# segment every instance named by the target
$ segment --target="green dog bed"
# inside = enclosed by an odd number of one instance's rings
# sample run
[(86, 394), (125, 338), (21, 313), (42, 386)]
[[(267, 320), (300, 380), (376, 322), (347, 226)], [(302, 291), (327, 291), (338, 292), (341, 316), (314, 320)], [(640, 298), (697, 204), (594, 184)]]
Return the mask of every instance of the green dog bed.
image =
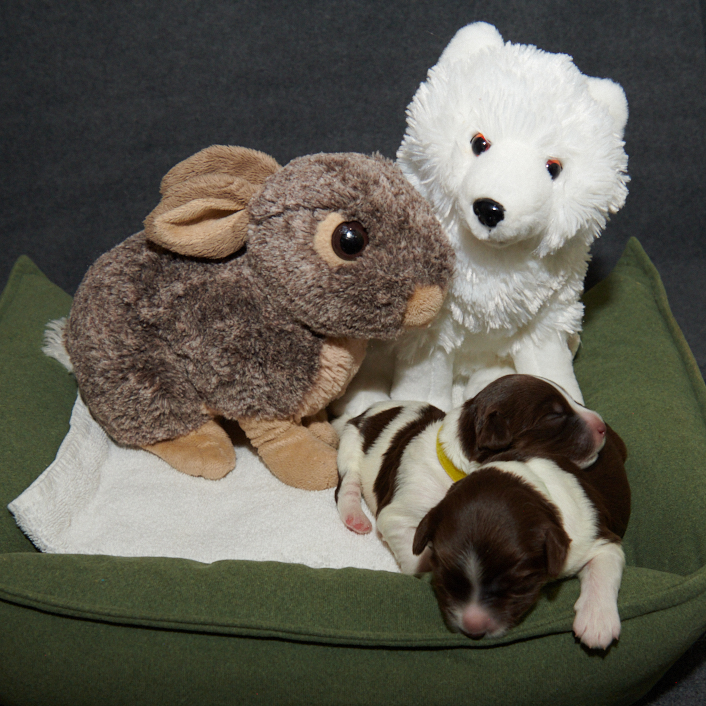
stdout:
[[(628, 470), (633, 491), (633, 513), (624, 544), (627, 560), (619, 602), (622, 625), (621, 639), (605, 653), (591, 653), (578, 644), (571, 631), (578, 581), (573, 579), (552, 584), (525, 620), (501, 639), (474, 641), (446, 630), (428, 579), (353, 569), (312, 569), (291, 563), (224, 561), (208, 565), (177, 559), (42, 554), (25, 538), (6, 509), (0, 517), (0, 704), (298, 704), (529, 704), (629, 704), (645, 693), (706, 629), (706, 386), (670, 311), (657, 273), (637, 241), (632, 239), (612, 275), (586, 294), (585, 328), (575, 366), (588, 406), (598, 410), (625, 440), (629, 450)], [(68, 313), (71, 301), (26, 258), (19, 259), (0, 301), (0, 498), (4, 508), (51, 463), (66, 432), (76, 392), (73, 378), (56, 362), (41, 354), (42, 334), (48, 321)]]

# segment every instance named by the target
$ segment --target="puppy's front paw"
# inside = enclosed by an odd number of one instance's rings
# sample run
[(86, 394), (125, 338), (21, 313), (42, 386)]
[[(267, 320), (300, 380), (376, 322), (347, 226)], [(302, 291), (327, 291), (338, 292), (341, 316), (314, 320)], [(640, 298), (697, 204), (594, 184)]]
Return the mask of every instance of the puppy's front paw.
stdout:
[(573, 632), (586, 646), (592, 649), (607, 649), (611, 643), (619, 638), (621, 627), (617, 606), (613, 605), (607, 605), (580, 599), (575, 604), (576, 616), (573, 625)]

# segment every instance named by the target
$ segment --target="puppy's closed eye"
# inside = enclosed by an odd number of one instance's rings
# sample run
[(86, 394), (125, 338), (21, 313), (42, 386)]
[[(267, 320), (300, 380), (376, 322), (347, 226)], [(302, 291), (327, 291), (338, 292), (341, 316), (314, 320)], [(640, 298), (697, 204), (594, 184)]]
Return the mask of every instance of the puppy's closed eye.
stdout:
[(551, 404), (546, 406), (546, 411), (539, 418), (537, 424), (539, 426), (543, 426), (548, 424), (557, 427), (568, 419), (570, 415), (570, 410), (568, 409), (558, 401), (553, 401)]
[(502, 597), (508, 594), (512, 589), (517, 587), (516, 582), (511, 582), (507, 576), (503, 576), (495, 579), (487, 584), (484, 588), (484, 597), (492, 599)]
[(567, 419), (568, 415), (563, 412), (554, 412), (554, 411), (546, 414), (540, 419), (540, 423), (559, 423), (563, 422)]
[(543, 418), (560, 417), (565, 417), (569, 414), (570, 410), (558, 400), (554, 400), (551, 404), (546, 405), (546, 412)]

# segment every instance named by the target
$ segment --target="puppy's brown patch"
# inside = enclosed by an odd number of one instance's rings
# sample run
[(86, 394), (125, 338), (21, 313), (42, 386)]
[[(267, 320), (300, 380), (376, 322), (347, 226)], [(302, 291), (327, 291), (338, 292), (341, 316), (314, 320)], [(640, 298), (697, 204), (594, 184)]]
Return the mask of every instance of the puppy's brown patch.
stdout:
[(533, 457), (545, 458), (555, 463), (564, 471), (574, 476), (596, 509), (598, 525), (598, 536), (612, 542), (617, 542), (624, 536), (631, 513), (631, 491), (624, 463), (627, 458), (627, 449), (623, 439), (606, 423), (606, 442), (595, 463), (586, 468), (581, 468), (569, 460), (559, 455), (534, 451), (530, 453), (513, 449), (492, 455), (492, 462), (516, 461), (524, 462)]
[(402, 410), (402, 406), (390, 408), (374, 415), (368, 416), (364, 413), (350, 420), (350, 423), (357, 427), (363, 439), (362, 449), (363, 453), (367, 453), (383, 431), (399, 414)]
[[(377, 414), (368, 416), (366, 411), (348, 421), (348, 424), (351, 424), (357, 428), (363, 439), (362, 448), (363, 453), (367, 453), (383, 431), (399, 414), (402, 410), (402, 407), (393, 407)], [(334, 497), (337, 503), (342, 480), (340, 474)]]
[(394, 495), (396, 479), (402, 456), (408, 444), (420, 433), (431, 424), (444, 419), (445, 413), (432, 405), (428, 405), (420, 410), (418, 418), (401, 428), (393, 437), (383, 457), (380, 469), (373, 487), (377, 503), (377, 514), (390, 503)]

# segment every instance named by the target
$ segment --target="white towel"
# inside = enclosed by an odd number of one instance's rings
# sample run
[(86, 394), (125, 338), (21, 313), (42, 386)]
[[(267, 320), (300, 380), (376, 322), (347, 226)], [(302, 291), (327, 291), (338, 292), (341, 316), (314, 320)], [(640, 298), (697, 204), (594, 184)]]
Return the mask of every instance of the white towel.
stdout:
[(285, 486), (269, 472), (246, 442), (236, 447), (236, 469), (220, 480), (212, 481), (180, 474), (151, 453), (117, 446), (95, 422), (79, 396), (73, 410), (70, 429), (54, 461), (37, 480), (8, 506), (20, 527), (41, 551), (63, 553), (180, 557), (208, 563), (224, 559), (267, 560), (304, 564), (314, 568), (337, 568), (350, 567), (399, 571), (392, 555), (375, 533), (361, 536), (347, 530), (338, 516), (333, 491), (306, 491)]

